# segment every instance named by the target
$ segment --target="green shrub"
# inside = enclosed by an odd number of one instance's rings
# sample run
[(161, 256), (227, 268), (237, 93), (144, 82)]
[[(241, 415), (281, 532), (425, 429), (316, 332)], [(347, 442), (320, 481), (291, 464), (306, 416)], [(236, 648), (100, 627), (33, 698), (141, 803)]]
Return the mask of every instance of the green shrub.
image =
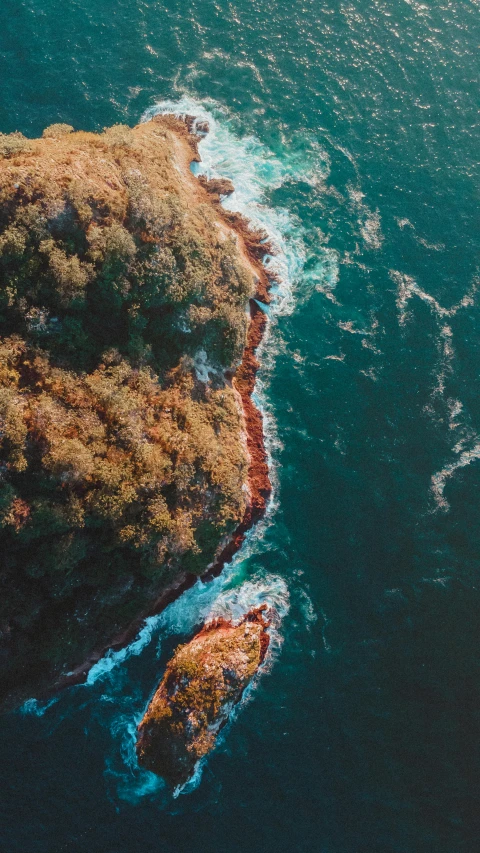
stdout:
[(51, 138), (55, 139), (72, 133), (74, 129), (71, 125), (63, 123), (55, 123), (48, 126), (44, 129), (42, 134), (43, 138)]
[(10, 134), (0, 133), (0, 155), (6, 158), (10, 158), (22, 153), (28, 152), (31, 148), (31, 144), (27, 138), (20, 132), (14, 132)]
[(109, 146), (116, 147), (130, 147), (133, 143), (133, 137), (131, 128), (126, 125), (121, 124), (117, 124), (105, 129), (102, 138)]

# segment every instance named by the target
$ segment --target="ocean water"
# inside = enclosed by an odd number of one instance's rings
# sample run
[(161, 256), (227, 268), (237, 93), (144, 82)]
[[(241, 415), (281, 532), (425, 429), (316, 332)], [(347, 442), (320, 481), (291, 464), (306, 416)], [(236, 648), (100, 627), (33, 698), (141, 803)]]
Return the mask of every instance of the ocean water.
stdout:
[[(115, 122), (136, 123), (155, 111), (183, 111), (210, 118), (212, 131), (201, 145), (202, 171), (232, 177), (237, 190), (228, 203), (268, 229), (277, 253), (266, 261), (279, 275), (255, 396), (263, 409), (275, 488), (269, 512), (219, 579), (195, 587), (147, 625), (129, 649), (108, 656), (91, 671), (88, 681), (47, 704), (31, 699), (20, 712), (2, 717), (0, 732), (0, 853), (278, 853), (475, 853), (480, 835), (480, 337), (478, 194), (478, 5), (467, 0), (126, 0), (3, 0), (0, 6), (0, 131), (35, 135), (55, 120), (95, 131)], [(133, 748), (135, 727), (175, 645), (209, 614), (239, 613), (263, 599), (276, 606), (280, 616), (263, 676), (253, 685), (216, 749), (186, 789), (172, 798), (159, 779), (137, 767)]]

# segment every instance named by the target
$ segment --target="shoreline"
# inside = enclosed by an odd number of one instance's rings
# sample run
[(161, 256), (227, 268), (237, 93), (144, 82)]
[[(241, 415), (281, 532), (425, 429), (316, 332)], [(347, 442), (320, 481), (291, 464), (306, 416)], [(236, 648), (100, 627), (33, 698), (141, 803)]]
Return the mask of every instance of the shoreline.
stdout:
[(237, 235), (240, 249), (255, 278), (255, 293), (249, 300), (249, 320), (245, 344), (240, 365), (226, 375), (241, 400), (248, 457), (248, 500), (242, 520), (216, 558), (200, 576), (184, 572), (161, 593), (158, 598), (109, 643), (93, 651), (87, 659), (68, 674), (59, 677), (40, 698), (49, 698), (66, 688), (84, 683), (91, 668), (110, 651), (118, 651), (127, 646), (135, 639), (146, 619), (159, 614), (199, 580), (207, 582), (218, 576), (226, 565), (241, 548), (246, 534), (265, 514), (268, 500), (272, 492), (263, 427), (263, 416), (252, 400), (256, 377), (260, 364), (256, 356), (256, 352), (263, 338), (268, 321), (266, 315), (259, 307), (256, 300), (268, 304), (270, 300), (269, 292), (275, 277), (268, 273), (262, 263), (263, 257), (272, 251), (269, 243), (264, 241), (267, 235), (254, 229), (243, 215), (225, 210), (221, 204), (218, 182), (205, 180), (204, 176), (195, 177), (190, 170), (191, 162), (201, 162), (197, 143), (203, 138), (193, 132), (194, 117), (188, 116), (179, 119), (173, 116), (159, 116), (158, 118), (174, 121), (179, 140), (186, 142), (184, 153), (188, 162), (188, 170), (198, 190), (214, 208), (219, 218)]

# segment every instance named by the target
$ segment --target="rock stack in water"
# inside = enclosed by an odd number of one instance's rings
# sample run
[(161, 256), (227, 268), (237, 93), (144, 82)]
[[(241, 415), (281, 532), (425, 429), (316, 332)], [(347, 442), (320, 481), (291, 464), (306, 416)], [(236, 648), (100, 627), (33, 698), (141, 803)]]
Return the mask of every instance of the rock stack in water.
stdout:
[(265, 618), (266, 604), (247, 613), (239, 624), (220, 618), (211, 621), (187, 644), (179, 646), (168, 665), (161, 684), (153, 697), (139, 726), (137, 749), (138, 760), (141, 765), (163, 777), (170, 784), (176, 786), (183, 784), (190, 778), (198, 761), (213, 749), (219, 731), (225, 724), (232, 709), (239, 700), (264, 659), (269, 644), (268, 623)]

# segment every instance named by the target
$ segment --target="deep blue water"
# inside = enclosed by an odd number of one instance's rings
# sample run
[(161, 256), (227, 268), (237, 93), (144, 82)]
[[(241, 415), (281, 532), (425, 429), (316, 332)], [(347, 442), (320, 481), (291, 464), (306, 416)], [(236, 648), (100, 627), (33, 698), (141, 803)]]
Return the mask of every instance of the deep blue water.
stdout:
[[(479, 849), (480, 731), (480, 302), (478, 272), (478, 6), (468, 0), (194, 0), (3, 0), (0, 9), (0, 131), (35, 135), (55, 120), (94, 131), (115, 122), (137, 123), (148, 108), (189, 108), (212, 115), (212, 133), (201, 148), (205, 170), (232, 176), (238, 190), (231, 203), (265, 224), (273, 235), (281, 277), (257, 391), (265, 413), (276, 488), (272, 508), (232, 567), (215, 584), (193, 590), (148, 626), (136, 646), (98, 666), (87, 685), (70, 690), (49, 707), (35, 704), (2, 719), (0, 742), (0, 853), (215, 853), (472, 853)], [(156, 780), (136, 767), (132, 750), (134, 728), (172, 650), (209, 612), (237, 610), (266, 596), (285, 614), (269, 666), (191, 789), (173, 800)]]

